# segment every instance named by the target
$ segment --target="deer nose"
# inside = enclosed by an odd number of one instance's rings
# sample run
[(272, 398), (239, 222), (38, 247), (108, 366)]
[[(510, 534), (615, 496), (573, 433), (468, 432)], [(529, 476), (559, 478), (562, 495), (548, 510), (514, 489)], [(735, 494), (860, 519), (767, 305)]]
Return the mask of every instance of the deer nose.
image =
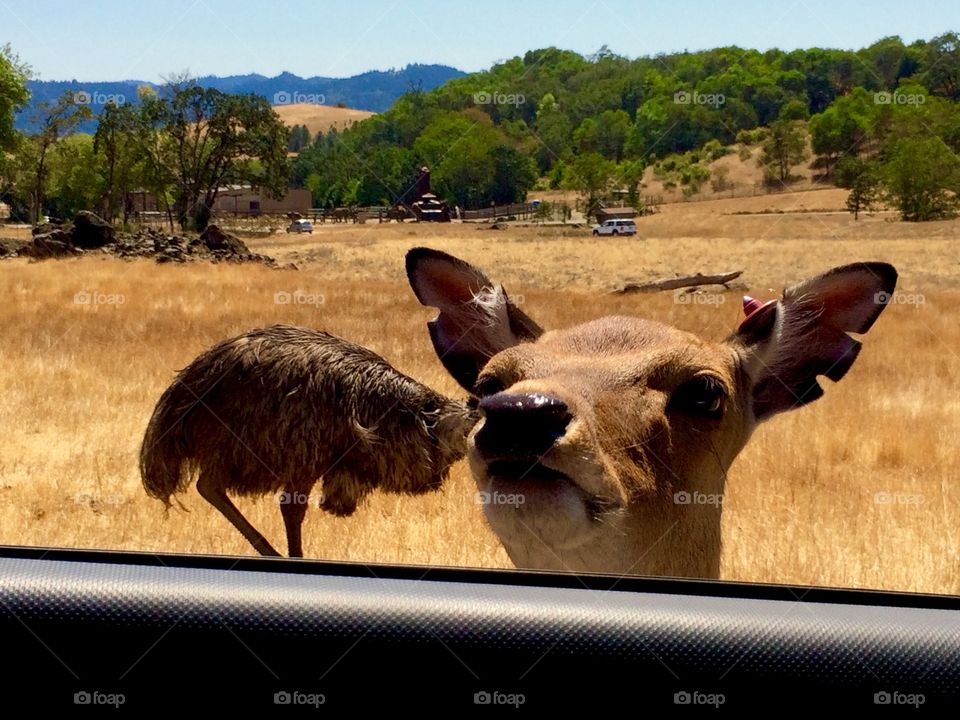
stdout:
[(564, 435), (572, 416), (565, 402), (555, 397), (536, 393), (516, 394), (501, 392), (481, 399), (479, 406), (484, 416), (484, 422), (474, 439), (475, 446), (483, 456), (489, 459), (539, 459)]

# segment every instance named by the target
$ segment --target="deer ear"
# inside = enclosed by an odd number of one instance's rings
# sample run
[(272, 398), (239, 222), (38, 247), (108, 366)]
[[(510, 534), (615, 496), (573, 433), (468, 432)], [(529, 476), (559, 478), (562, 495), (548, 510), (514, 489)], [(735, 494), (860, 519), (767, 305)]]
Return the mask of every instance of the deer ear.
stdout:
[(523, 342), (536, 340), (543, 332), (539, 325), (514, 305), (501, 285), (493, 283), (482, 271), (463, 261), (444, 252), (427, 248), (413, 248), (406, 254), (406, 268), (408, 279), (417, 298), (423, 305), (438, 308), (440, 312), (437, 318), (428, 323), (431, 338), (437, 355), (448, 371), (461, 386), (472, 393), (479, 373), (491, 357), (503, 350)]
[(894, 267), (886, 263), (872, 262), (853, 264), (839, 267), (787, 289), (781, 300), (763, 305), (751, 300), (744, 307), (753, 311), (729, 340), (740, 349), (746, 371), (750, 378), (752, 409), (758, 422), (780, 412), (802, 406), (819, 398), (824, 392), (817, 379), (821, 375), (838, 382), (851, 367), (862, 345), (847, 333), (866, 333), (886, 306), (896, 286), (897, 273)]

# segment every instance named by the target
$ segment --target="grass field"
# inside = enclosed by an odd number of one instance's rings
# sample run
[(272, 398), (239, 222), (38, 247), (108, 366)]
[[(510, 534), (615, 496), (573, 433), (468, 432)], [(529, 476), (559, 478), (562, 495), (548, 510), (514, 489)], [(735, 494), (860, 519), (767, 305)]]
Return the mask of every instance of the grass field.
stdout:
[(312, 137), (319, 133), (325, 133), (332, 128), (343, 129), (358, 121), (365, 119), (375, 114), (368, 111), (310, 103), (290, 103), (273, 105), (274, 110), (288, 128), (297, 125), (306, 125)]
[[(252, 548), (193, 489), (181, 499), (190, 512), (164, 510), (141, 489), (135, 463), (138, 446), (153, 404), (177, 371), (209, 344), (250, 328), (280, 321), (318, 327), (371, 347), (406, 372), (444, 392), (458, 394), (434, 355), (423, 324), (432, 314), (416, 302), (403, 277), (403, 251), (414, 244), (443, 248), (480, 265), (506, 286), (545, 327), (558, 327), (614, 312), (662, 320), (718, 340), (739, 323), (739, 290), (709, 304), (678, 303), (672, 294), (615, 297), (605, 292), (623, 282), (707, 270), (744, 269), (743, 285), (763, 300), (789, 283), (846, 261), (873, 259), (892, 261), (901, 270), (900, 295), (871, 330), (857, 366), (819, 402), (764, 424), (732, 468), (724, 502), (722, 578), (960, 594), (959, 434), (960, 330), (956, 321), (960, 300), (957, 234), (960, 221), (908, 226), (880, 215), (855, 222), (844, 214), (794, 212), (800, 203), (831, 211), (843, 201), (834, 190), (798, 195), (666, 205), (662, 214), (638, 221), (642, 239), (593, 241), (581, 230), (530, 227), (497, 231), (469, 226), (387, 225), (323, 226), (311, 237), (278, 235), (251, 243), (254, 249), (298, 264), (299, 270), (272, 270), (257, 266), (167, 266), (94, 257), (32, 264), (19, 260), (0, 263), (4, 301), (0, 306), (0, 543), (199, 553), (252, 554)], [(304, 526), (306, 556), (361, 561), (509, 567), (509, 560), (484, 522), (465, 464), (459, 464), (443, 492), (422, 498), (374, 497), (350, 519), (334, 519), (312, 509)], [(279, 509), (273, 498), (238, 502), (245, 515), (281, 549), (285, 547)], [(300, 304), (276, 304), (274, 294), (301, 291)]]

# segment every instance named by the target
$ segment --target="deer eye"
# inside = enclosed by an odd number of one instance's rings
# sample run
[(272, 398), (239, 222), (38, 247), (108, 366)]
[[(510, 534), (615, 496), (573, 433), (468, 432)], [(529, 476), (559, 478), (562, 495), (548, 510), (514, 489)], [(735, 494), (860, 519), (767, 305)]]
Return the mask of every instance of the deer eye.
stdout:
[(722, 382), (714, 377), (705, 375), (696, 377), (681, 385), (674, 393), (670, 402), (671, 407), (688, 413), (695, 414), (714, 419), (718, 419), (722, 417), (727, 396), (727, 392)]
[(498, 377), (491, 375), (479, 377), (474, 387), (474, 394), (481, 398), (501, 392), (506, 389), (504, 384)]

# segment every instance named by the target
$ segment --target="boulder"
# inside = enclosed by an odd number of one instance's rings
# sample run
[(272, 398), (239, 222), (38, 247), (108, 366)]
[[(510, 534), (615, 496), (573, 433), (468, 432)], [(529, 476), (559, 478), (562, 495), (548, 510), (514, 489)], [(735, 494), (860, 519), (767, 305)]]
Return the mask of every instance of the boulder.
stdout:
[(25, 246), (21, 249), (20, 254), (37, 259), (44, 259), (66, 257), (82, 254), (82, 251), (73, 246), (70, 241), (70, 235), (62, 230), (55, 230), (48, 233), (38, 235), (34, 237), (32, 243)]
[(42, 223), (35, 226), (31, 229), (31, 235), (35, 236), (49, 233), (55, 230), (60, 229), (58, 225), (52, 223), (46, 222), (47, 223)]
[(243, 241), (237, 237), (220, 229), (217, 225), (210, 225), (200, 234), (200, 239), (205, 247), (212, 252), (226, 252), (233, 255), (249, 255), (250, 251)]
[(93, 212), (79, 212), (72, 224), (61, 226), (49, 224), (33, 228), (33, 241), (0, 241), (0, 259), (21, 256), (39, 259), (66, 257), (83, 254), (84, 250), (89, 249), (126, 259), (153, 257), (158, 263), (184, 263), (196, 261), (218, 262), (258, 262), (270, 267), (277, 267), (274, 258), (252, 253), (242, 240), (212, 224), (198, 237), (189, 238), (165, 233), (155, 229), (143, 229), (133, 233), (116, 231), (105, 221)]
[(0, 239), (0, 257), (16, 257), (28, 243), (20, 240), (12, 239)]
[(72, 243), (77, 247), (86, 249), (99, 248), (114, 241), (114, 231), (111, 225), (101, 217), (90, 211), (79, 211), (73, 221), (73, 229), (71, 233)]

